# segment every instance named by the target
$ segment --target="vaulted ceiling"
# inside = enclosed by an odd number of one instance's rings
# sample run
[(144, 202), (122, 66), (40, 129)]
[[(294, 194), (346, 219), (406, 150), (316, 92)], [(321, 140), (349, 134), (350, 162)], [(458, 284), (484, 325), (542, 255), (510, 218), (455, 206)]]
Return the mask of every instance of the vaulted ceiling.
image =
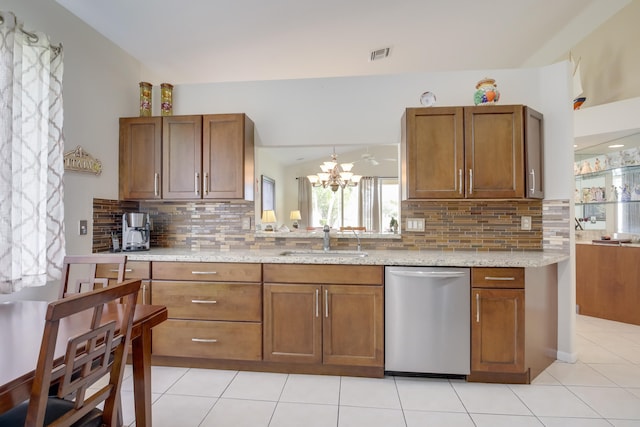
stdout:
[[(56, 0), (62, 5), (142, 63), (155, 74), (175, 84), (367, 75), (456, 70), (514, 68), (545, 65), (555, 62), (580, 40), (625, 5), (629, 0), (325, 0), (186, 0)], [(370, 61), (371, 51), (389, 47), (390, 55), (383, 59)]]

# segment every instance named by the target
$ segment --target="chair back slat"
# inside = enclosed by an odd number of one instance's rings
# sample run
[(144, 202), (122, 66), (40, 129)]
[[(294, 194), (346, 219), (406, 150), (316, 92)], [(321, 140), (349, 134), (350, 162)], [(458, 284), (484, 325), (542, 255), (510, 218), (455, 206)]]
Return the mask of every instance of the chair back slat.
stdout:
[[(114, 265), (117, 270), (117, 274), (116, 283), (122, 283), (125, 279), (126, 255), (118, 254), (95, 254), (91, 255), (69, 255), (64, 257), (62, 273), (61, 288), (60, 287), (59, 298), (64, 298), (70, 295), (88, 290), (95, 290), (98, 284), (101, 287), (107, 287), (110, 279), (102, 277), (96, 277), (97, 271), (97, 266), (105, 264)], [(80, 274), (83, 277), (73, 279), (76, 274)]]

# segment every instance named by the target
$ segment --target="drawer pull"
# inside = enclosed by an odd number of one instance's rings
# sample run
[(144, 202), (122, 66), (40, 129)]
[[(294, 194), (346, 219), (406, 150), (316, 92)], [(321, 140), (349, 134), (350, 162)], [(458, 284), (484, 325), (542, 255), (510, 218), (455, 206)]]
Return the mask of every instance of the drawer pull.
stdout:
[(215, 271), (192, 271), (191, 274), (196, 275), (214, 275), (218, 273)]
[(485, 276), (484, 280), (502, 281), (512, 281), (516, 280), (515, 277), (499, 277)]
[(197, 304), (217, 304), (217, 301), (215, 300), (199, 300), (193, 299), (195, 300), (191, 300), (192, 303)]
[(207, 343), (216, 343), (219, 341), (216, 339), (208, 339), (196, 338), (192, 338), (191, 340), (192, 342)]

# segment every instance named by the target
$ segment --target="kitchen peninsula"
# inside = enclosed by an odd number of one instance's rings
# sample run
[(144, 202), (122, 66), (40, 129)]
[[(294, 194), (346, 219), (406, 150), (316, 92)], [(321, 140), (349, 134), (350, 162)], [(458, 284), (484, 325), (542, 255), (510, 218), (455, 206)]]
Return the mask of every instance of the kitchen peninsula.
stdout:
[[(473, 296), (471, 375), (466, 377), (470, 381), (528, 383), (555, 359), (557, 335), (557, 281), (556, 264), (567, 259), (567, 255), (555, 252), (399, 250), (365, 250), (366, 256), (357, 256), (357, 250), (337, 250), (331, 256), (312, 256), (295, 250), (273, 249), (251, 250), (184, 250), (173, 248), (160, 248), (127, 254), (130, 262), (150, 264), (151, 303), (167, 305), (170, 318), (164, 327), (154, 331), (153, 354), (154, 364), (299, 373), (317, 373), (379, 377), (384, 376), (384, 266), (442, 266), (471, 268)], [(484, 276), (512, 275), (496, 286), (483, 283)], [(295, 343), (286, 338), (296, 331), (299, 335)]]

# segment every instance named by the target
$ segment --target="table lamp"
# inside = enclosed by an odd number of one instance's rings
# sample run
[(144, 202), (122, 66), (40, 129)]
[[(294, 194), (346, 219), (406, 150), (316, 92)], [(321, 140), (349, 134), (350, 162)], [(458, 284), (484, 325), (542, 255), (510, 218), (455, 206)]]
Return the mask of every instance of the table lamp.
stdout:
[(271, 224), (275, 224), (277, 222), (274, 210), (264, 210), (262, 214), (262, 216), (261, 220), (263, 225), (265, 225), (265, 231), (274, 231), (273, 225)]
[(297, 220), (301, 220), (301, 214), (299, 210), (292, 210), (290, 213), (290, 219), (293, 220), (293, 224), (292, 225), (294, 229), (298, 229), (299, 225)]

